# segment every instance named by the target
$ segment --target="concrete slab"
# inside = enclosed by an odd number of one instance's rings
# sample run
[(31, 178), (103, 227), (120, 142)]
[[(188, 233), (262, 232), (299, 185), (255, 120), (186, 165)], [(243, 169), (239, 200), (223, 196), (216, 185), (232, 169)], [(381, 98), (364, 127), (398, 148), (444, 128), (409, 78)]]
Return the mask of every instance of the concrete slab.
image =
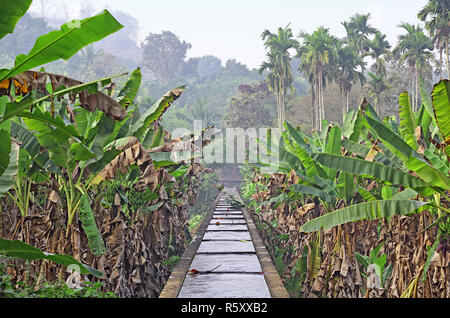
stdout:
[(240, 209), (229, 207), (221, 207), (217, 206), (215, 209), (215, 211), (224, 211), (228, 210), (233, 211), (241, 211)]
[(254, 253), (256, 252), (253, 245), (252, 241), (202, 241), (196, 253)]
[(248, 230), (247, 225), (243, 224), (243, 225), (238, 224), (236, 225), (220, 225), (218, 226), (214, 225), (210, 225), (207, 227), (207, 231), (244, 231)]
[(242, 240), (251, 241), (251, 237), (248, 231), (207, 231), (203, 237), (203, 240), (233, 240), (238, 241)]
[(212, 219), (218, 219), (216, 220), (225, 219), (245, 219), (243, 215), (236, 214), (234, 215), (218, 214), (217, 215), (213, 215)]
[(245, 219), (232, 219), (228, 218), (230, 219), (215, 219), (211, 220), (210, 224), (215, 225), (235, 224), (246, 224), (246, 223)]
[(192, 276), (188, 274), (177, 298), (269, 298), (271, 297), (263, 275), (257, 274), (207, 274)]
[(195, 269), (199, 271), (206, 271), (214, 269), (216, 266), (220, 266), (214, 270), (213, 273), (219, 273), (224, 272), (228, 273), (232, 272), (245, 273), (259, 273), (262, 271), (261, 266), (257, 257), (256, 254), (230, 255), (217, 255), (199, 254), (194, 257), (189, 269)]
[(214, 214), (212, 215), (243, 215), (241, 211), (214, 211)]

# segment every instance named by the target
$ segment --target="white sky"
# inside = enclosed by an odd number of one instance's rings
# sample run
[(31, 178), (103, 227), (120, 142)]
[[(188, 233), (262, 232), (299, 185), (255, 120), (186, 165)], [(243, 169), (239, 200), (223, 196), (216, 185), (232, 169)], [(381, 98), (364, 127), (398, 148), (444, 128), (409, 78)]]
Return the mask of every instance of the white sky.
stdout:
[[(296, 37), (301, 29), (311, 33), (320, 25), (330, 28), (331, 33), (339, 37), (345, 36), (345, 29), (340, 23), (354, 14), (371, 12), (372, 18), (369, 22), (386, 34), (389, 42), (394, 46), (397, 42), (397, 36), (403, 32), (397, 25), (401, 22), (418, 23), (417, 12), (426, 4), (428, 0), (156, 0), (96, 0), (90, 2), (97, 10), (93, 15), (106, 6), (111, 9), (125, 12), (135, 17), (142, 26), (141, 40), (147, 32), (158, 33), (164, 30), (172, 31), (182, 39), (192, 44), (192, 48), (188, 51), (188, 58), (210, 54), (219, 57), (224, 64), (228, 58), (234, 58), (252, 68), (258, 67), (265, 58), (264, 46), (260, 36), (265, 28), (275, 33), (278, 27), (283, 27), (290, 23)], [(34, 13), (40, 11), (40, 1), (66, 6), (69, 12), (73, 12), (75, 19), (79, 6), (89, 0), (34, 0), (31, 9)]]

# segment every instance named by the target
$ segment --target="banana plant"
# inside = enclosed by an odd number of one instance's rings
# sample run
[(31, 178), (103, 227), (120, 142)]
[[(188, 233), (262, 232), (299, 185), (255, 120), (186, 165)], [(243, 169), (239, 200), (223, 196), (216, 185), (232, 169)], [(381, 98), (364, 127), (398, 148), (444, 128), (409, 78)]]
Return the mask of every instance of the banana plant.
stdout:
[[(74, 20), (62, 25), (60, 30), (51, 32), (38, 38), (28, 54), (21, 54), (16, 57), (14, 65), (11, 69), (0, 69), (0, 89), (10, 91), (14, 95), (17, 82), (16, 77), (32, 68), (54, 61), (61, 58), (68, 59), (85, 46), (101, 39), (119, 30), (123, 27), (108, 11), (104, 11), (92, 17), (81, 20)], [(35, 91), (27, 90), (25, 96), (14, 96), (14, 102), (8, 102), (7, 96), (0, 97), (0, 141), (3, 146), (0, 151), (0, 194), (5, 193), (14, 185), (14, 177), (17, 173), (19, 153), (17, 144), (11, 140), (10, 131), (12, 119), (20, 115), (32, 114), (24, 111), (35, 105), (58, 96), (73, 92), (77, 89), (83, 90), (98, 85), (96, 83), (84, 84), (79, 87), (63, 88), (57, 92), (52, 92), (46, 96), (38, 98)], [(9, 33), (13, 32), (16, 24), (29, 8), (31, 1), (23, 0), (13, 1), (1, 0), (0, 5), (3, 13), (0, 18), (0, 39)], [(39, 120), (45, 120), (49, 117), (42, 117), (33, 117)], [(109, 78), (100, 80), (103, 84), (111, 79)]]
[[(366, 219), (371, 220), (399, 214), (405, 215), (426, 208), (436, 208), (439, 218), (446, 219), (450, 210), (439, 199), (431, 200), (410, 200), (420, 195), (424, 198), (448, 198), (446, 193), (450, 190), (450, 181), (448, 177), (449, 168), (447, 155), (448, 143), (445, 138), (441, 143), (431, 143), (432, 147), (426, 148), (426, 144), (421, 141), (421, 135), (417, 133), (417, 122), (412, 112), (407, 93), (401, 93), (399, 100), (400, 109), (399, 114), (400, 122), (398, 134), (384, 123), (366, 114), (363, 123), (366, 127), (393, 155), (397, 159), (401, 160), (408, 171), (403, 171), (393, 166), (389, 166), (374, 161), (331, 154), (316, 153), (311, 156), (315, 161), (326, 167), (344, 172), (377, 180), (385, 185), (395, 185), (406, 189), (390, 197), (386, 190), (384, 195), (390, 199), (374, 200), (349, 206), (321, 216), (306, 223), (301, 227), (301, 231), (309, 232), (318, 230), (322, 228), (327, 229), (348, 222)], [(436, 122), (441, 133), (446, 139), (449, 135), (450, 128), (449, 97), (450, 90), (448, 80), (442, 80), (434, 86), (432, 94), (432, 105)], [(427, 120), (430, 125), (433, 121)]]

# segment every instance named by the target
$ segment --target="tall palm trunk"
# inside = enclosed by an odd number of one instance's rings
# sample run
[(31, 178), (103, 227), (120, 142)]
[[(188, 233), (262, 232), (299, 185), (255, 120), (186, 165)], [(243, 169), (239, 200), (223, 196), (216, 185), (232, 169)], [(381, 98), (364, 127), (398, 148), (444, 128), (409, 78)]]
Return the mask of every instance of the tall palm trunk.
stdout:
[(316, 117), (315, 100), (315, 85), (314, 82), (311, 88), (311, 92), (312, 98), (311, 102), (312, 112), (312, 129), (316, 129)]
[(281, 94), (279, 90), (278, 89), (276, 96), (277, 94), (277, 117), (278, 127), (281, 132), (282, 130), (281, 113)]
[(449, 53), (448, 49), (449, 45), (449, 38), (447, 35), (446, 40), (446, 54), (447, 70), (447, 78), (450, 79), (450, 74), (449, 57)]
[(346, 95), (345, 93), (346, 99), (346, 111), (348, 114), (349, 108), (349, 91), (350, 90), (346, 89)]
[(418, 87), (419, 71), (417, 67), (415, 69), (415, 106), (414, 111), (417, 111), (419, 109), (418, 100)]
[(285, 121), (285, 91), (284, 85), (282, 82), (281, 86), (280, 99), (280, 122), (281, 130), (284, 130), (284, 125), (283, 125)]
[(319, 93), (320, 105), (321, 115), (319, 123), (320, 131), (323, 129), (323, 125), (322, 122), (325, 117), (324, 105), (323, 88), (323, 80), (322, 82), (323, 75), (321, 70), (319, 73)]
[(412, 102), (412, 106), (411, 104), (413, 111), (415, 106), (415, 102), (414, 95), (415, 87), (414, 83), (415, 75), (414, 65), (410, 65), (411, 71), (411, 90)]
[(320, 97), (320, 82), (317, 78), (316, 83), (316, 90), (317, 108), (317, 127), (315, 127), (319, 130), (321, 130), (321, 121), (322, 113), (321, 115)]

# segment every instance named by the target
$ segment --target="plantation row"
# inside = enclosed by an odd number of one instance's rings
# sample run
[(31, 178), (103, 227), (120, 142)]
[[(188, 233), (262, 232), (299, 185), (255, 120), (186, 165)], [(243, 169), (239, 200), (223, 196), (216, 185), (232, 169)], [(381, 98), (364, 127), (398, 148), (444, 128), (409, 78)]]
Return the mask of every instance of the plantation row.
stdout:
[[(123, 28), (107, 10), (80, 21), (72, 21), (62, 25), (61, 29), (39, 37), (29, 54), (16, 56), (14, 68), (0, 70), (0, 253), (8, 257), (15, 257), (14, 265), (0, 268), (10, 278), (6, 284), (2, 277), (0, 293), (7, 296), (33, 296), (29, 293), (21, 294), (5, 287), (11, 284), (28, 282), (26, 290), (39, 290), (47, 281), (53, 283), (59, 279), (80, 282), (80, 274), (90, 274), (81, 280), (101, 278), (102, 288), (120, 297), (156, 297), (163, 287), (169, 274), (169, 264), (182, 253), (189, 238), (186, 225), (189, 215), (186, 207), (192, 202), (203, 168), (187, 157), (185, 161), (170, 161), (170, 152), (190, 147), (194, 136), (172, 141), (158, 121), (167, 108), (181, 95), (184, 86), (171, 90), (144, 112), (140, 114), (134, 101), (142, 79), (139, 68), (132, 72), (123, 88), (117, 89), (112, 79), (126, 74), (115, 75), (87, 83), (59, 75), (29, 70), (58, 59), (68, 59), (85, 46)], [(31, 1), (2, 1), (2, 13), (0, 17), (0, 39), (12, 32), (18, 20), (29, 8)]]
[[(293, 296), (320, 297), (450, 297), (448, 239), (450, 234), (449, 203), (450, 107), (449, 99), (450, 85), (449, 80), (443, 80), (435, 85), (430, 95), (421, 85), (422, 104), (418, 112), (413, 112), (407, 91), (399, 96), (399, 120), (394, 116), (381, 119), (365, 99), (357, 110), (350, 110), (344, 117), (342, 127), (323, 121), (324, 130), (311, 136), (285, 122), (285, 129), (278, 144), (280, 161), (278, 165), (270, 167), (267, 163), (247, 164), (242, 169), (245, 181), (242, 187), (242, 196), (246, 205), (250, 207), (265, 237), (280, 274), (284, 275), (285, 284)], [(275, 168), (277, 173), (267, 173), (267, 168)]]

